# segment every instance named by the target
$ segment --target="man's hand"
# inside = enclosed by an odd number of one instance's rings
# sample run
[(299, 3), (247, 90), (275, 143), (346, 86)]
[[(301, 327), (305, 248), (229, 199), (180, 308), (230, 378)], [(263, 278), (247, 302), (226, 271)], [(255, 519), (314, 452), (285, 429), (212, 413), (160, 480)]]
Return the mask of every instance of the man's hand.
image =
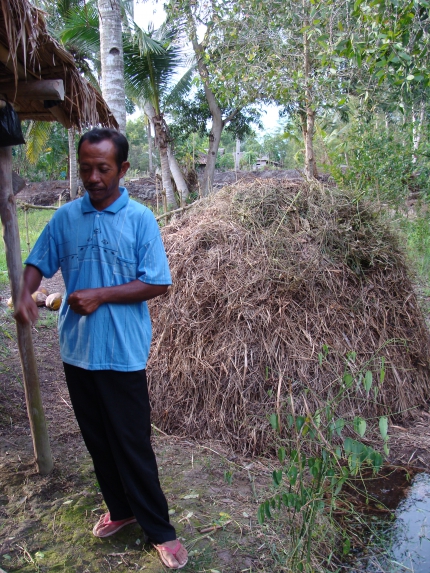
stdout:
[(131, 304), (146, 301), (163, 294), (167, 291), (169, 285), (153, 285), (141, 282), (140, 280), (135, 280), (128, 283), (110, 287), (104, 287), (78, 290), (70, 294), (66, 302), (74, 312), (81, 315), (88, 315), (97, 310), (101, 304), (108, 303)]
[(38, 318), (39, 314), (37, 305), (31, 296), (31, 294), (37, 290), (41, 282), (42, 275), (38, 268), (28, 264), (24, 271), (21, 283), (21, 287), (15, 310), (14, 317), (19, 323), (23, 324), (34, 323)]
[(93, 288), (95, 289), (88, 289), (78, 290), (71, 293), (66, 302), (75, 313), (85, 316), (94, 312), (103, 302), (102, 298), (100, 294), (101, 289)]
[(29, 291), (27, 290), (22, 290), (19, 296), (14, 314), (16, 321), (22, 324), (35, 323), (37, 320), (39, 315), (38, 308)]

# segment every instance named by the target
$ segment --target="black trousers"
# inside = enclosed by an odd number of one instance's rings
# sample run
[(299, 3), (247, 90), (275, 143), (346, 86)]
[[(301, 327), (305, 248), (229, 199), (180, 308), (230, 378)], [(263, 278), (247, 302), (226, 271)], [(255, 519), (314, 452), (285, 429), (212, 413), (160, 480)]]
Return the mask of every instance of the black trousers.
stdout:
[(63, 363), (70, 396), (74, 411), (87, 448), (93, 460), (95, 472), (106, 504), (114, 521), (134, 516), (152, 542), (159, 544), (176, 539), (175, 528), (169, 523), (168, 506), (160, 485), (156, 461), (150, 440), (151, 429), (150, 420), (150, 409), (145, 370), (133, 372), (120, 372), (108, 370), (89, 371), (69, 364)]

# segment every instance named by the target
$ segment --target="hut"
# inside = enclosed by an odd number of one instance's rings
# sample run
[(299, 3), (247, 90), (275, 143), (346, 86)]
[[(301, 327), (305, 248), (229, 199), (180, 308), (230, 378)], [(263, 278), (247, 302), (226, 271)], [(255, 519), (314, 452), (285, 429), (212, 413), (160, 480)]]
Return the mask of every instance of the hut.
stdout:
[[(81, 77), (72, 57), (48, 32), (43, 12), (33, 6), (26, 0), (0, 0), (0, 110), (11, 104), (20, 120), (58, 121), (67, 128), (75, 127), (79, 129), (96, 125), (117, 127), (117, 123), (99, 92)], [(44, 414), (40, 396), (37, 369), (34, 353), (30, 325), (17, 325), (18, 343), (22, 366), (26, 400), (37, 466), (40, 474), (47, 474), (53, 468)], [(12, 148), (3, 140), (0, 149), (0, 214), (6, 251), (7, 264), (13, 300), (16, 301), (22, 270), (22, 264), (12, 172)]]

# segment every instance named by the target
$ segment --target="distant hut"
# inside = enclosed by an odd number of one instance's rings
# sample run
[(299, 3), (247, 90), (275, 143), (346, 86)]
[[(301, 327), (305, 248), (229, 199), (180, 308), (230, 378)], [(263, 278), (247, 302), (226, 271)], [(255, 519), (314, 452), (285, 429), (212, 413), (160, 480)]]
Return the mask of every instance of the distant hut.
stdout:
[(263, 156), (256, 159), (255, 168), (256, 170), (260, 170), (265, 169), (268, 167), (275, 167), (279, 168), (280, 167), (280, 163), (276, 161), (269, 159), (271, 158), (267, 155)]
[[(11, 104), (21, 120), (58, 121), (67, 128), (75, 127), (79, 129), (96, 125), (117, 127), (117, 123), (99, 92), (80, 76), (72, 55), (67, 52), (48, 33), (43, 14), (26, 0), (0, 0), (0, 110), (7, 108), (7, 102)], [(43, 409), (40, 397), (38, 376), (31, 335), (31, 326), (17, 325), (18, 341), (22, 366), (27, 405), (37, 466), (40, 473), (46, 474), (53, 468)], [(7, 265), (13, 301), (16, 302), (22, 270), (22, 264), (12, 172), (12, 149), (4, 138), (0, 148), (0, 213), (6, 250)], [(20, 190), (17, 184), (15, 192)]]

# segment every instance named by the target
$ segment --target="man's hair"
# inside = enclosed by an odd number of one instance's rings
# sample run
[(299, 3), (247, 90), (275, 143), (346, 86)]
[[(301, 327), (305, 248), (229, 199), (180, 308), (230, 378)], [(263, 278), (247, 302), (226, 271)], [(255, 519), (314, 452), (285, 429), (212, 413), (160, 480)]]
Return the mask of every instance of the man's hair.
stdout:
[(116, 130), (108, 128), (95, 128), (85, 133), (80, 139), (78, 146), (78, 158), (81, 146), (86, 140), (91, 144), (99, 143), (105, 140), (111, 140), (115, 147), (116, 151), (116, 161), (119, 171), (123, 162), (127, 161), (129, 148), (129, 144), (125, 136)]

